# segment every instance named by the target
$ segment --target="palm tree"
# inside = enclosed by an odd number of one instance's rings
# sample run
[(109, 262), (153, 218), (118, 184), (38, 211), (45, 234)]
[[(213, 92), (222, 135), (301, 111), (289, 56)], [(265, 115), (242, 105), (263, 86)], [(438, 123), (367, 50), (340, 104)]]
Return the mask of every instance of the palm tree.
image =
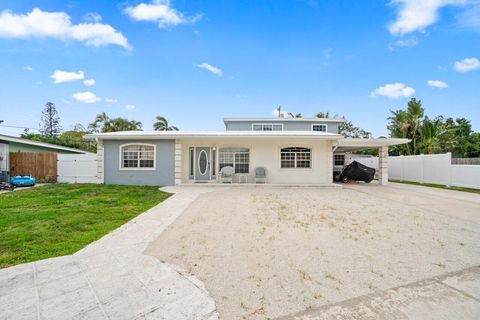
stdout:
[(98, 114), (95, 119), (93, 123), (89, 124), (88, 127), (92, 132), (100, 132), (105, 123), (109, 121), (111, 119), (105, 114), (107, 113), (103, 112), (99, 114)]
[[(387, 119), (391, 122), (387, 126), (387, 128), (390, 132), (391, 137), (404, 138), (410, 138), (410, 116), (407, 111), (403, 110), (399, 110), (395, 111), (390, 111), (392, 115)], [(406, 152), (409, 156), (411, 154), (410, 149), (410, 144), (405, 144)], [(402, 146), (398, 148), (403, 148)]]
[(328, 111), (326, 112), (319, 112), (314, 116), (317, 118), (330, 118), (330, 115)]
[(302, 114), (300, 113), (295, 114), (291, 113), (287, 113), (293, 118), (302, 118)]
[(178, 131), (179, 129), (175, 126), (169, 126), (168, 120), (164, 117), (161, 116), (157, 116), (156, 119), (157, 120), (153, 125), (154, 130), (157, 131)]
[(417, 142), (418, 130), (420, 124), (420, 120), (423, 116), (424, 114), (424, 110), (421, 103), (421, 100), (416, 101), (416, 98), (412, 98), (408, 103), (407, 111), (409, 115), (411, 126), (412, 131), (413, 149), (413, 154), (416, 154), (417, 149), (416, 146)]

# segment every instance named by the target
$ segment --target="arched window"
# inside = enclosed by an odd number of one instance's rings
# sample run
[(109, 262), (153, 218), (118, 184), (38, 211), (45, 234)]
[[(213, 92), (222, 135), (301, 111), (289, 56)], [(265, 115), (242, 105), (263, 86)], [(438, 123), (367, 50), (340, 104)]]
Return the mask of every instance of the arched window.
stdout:
[(290, 147), (286, 148), (281, 148), (281, 168), (311, 168), (311, 149), (307, 148), (299, 147)]
[(145, 144), (128, 144), (120, 146), (120, 169), (155, 169), (155, 145)]

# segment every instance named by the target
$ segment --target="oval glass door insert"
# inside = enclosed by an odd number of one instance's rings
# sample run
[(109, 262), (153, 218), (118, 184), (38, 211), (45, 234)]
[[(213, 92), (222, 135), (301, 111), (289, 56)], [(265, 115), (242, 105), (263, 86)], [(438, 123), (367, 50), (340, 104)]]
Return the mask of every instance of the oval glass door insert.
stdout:
[(205, 175), (207, 171), (207, 154), (205, 150), (202, 150), (199, 155), (199, 170), (201, 175)]

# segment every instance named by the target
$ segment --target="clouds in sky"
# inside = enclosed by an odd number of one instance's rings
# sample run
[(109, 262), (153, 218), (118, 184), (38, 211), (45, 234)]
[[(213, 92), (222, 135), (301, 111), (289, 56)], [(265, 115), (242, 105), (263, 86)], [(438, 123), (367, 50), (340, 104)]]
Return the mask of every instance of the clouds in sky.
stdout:
[(468, 0), (393, 0), (391, 3), (399, 7), (396, 20), (387, 27), (392, 35), (400, 36), (418, 31), (423, 32), (425, 31), (427, 27), (437, 22), (439, 15), (439, 10), (444, 7), (450, 5), (460, 5), (465, 4)]
[(454, 64), (454, 69), (459, 72), (463, 72), (461, 73), (472, 71), (480, 68), (480, 61), (478, 58), (472, 57), (470, 58), (466, 58), (460, 61), (456, 61)]
[(23, 70), (28, 71), (33, 71), (33, 68), (29, 65), (25, 65), (23, 68)]
[(220, 77), (224, 76), (223, 75), (223, 71), (219, 68), (210, 64), (203, 62), (204, 63), (197, 64), (196, 67), (204, 69)]
[(415, 89), (406, 85), (402, 83), (393, 83), (391, 84), (387, 84), (383, 86), (377, 88), (369, 94), (369, 97), (373, 98), (379, 96), (383, 96), (392, 99), (400, 98), (404, 98), (412, 96), (415, 92)]
[(94, 86), (96, 82), (93, 78), (91, 79), (87, 79), (83, 81), (84, 85), (89, 86)]
[(114, 98), (108, 97), (106, 99), (105, 97), (105, 102), (113, 104), (118, 102), (118, 100)]
[(75, 81), (84, 79), (84, 73), (83, 71), (71, 72), (59, 70), (55, 70), (50, 76), (50, 78), (54, 81), (52, 82), (56, 84)]
[(137, 107), (135, 105), (131, 104), (126, 104), (125, 107), (125, 109), (131, 111), (129, 110), (133, 110)]
[(394, 49), (395, 51), (395, 47), (403, 47), (410, 48), (415, 46), (419, 43), (418, 42), (417, 38), (413, 37), (414, 38), (404, 39), (399, 39), (394, 42), (391, 44), (390, 44), (388, 48), (393, 51)]
[(149, 3), (141, 3), (135, 6), (129, 6), (124, 9), (124, 13), (136, 21), (145, 21), (158, 23), (157, 24), (159, 28), (163, 28), (184, 24), (194, 23), (202, 17), (202, 14), (198, 14), (192, 17), (187, 17), (182, 13), (172, 7), (169, 0), (154, 0)]
[(85, 91), (87, 92), (78, 92), (72, 95), (73, 99), (74, 99), (79, 102), (82, 102), (88, 104), (93, 104), (100, 101), (102, 99), (98, 97), (93, 93), (89, 91)]
[(117, 45), (126, 49), (130, 48), (127, 38), (110, 25), (97, 22), (88, 22), (77, 24), (72, 24), (70, 16), (63, 12), (47, 12), (35, 7), (31, 12), (24, 14), (16, 14), (6, 10), (0, 13), (0, 37), (25, 39), (34, 38), (52, 38), (64, 41), (72, 40), (81, 42), (88, 46), (92, 46), (96, 47), (110, 45)]
[(442, 81), (438, 80), (428, 80), (427, 83), (428, 86), (439, 89), (444, 89), (448, 87), (448, 84)]

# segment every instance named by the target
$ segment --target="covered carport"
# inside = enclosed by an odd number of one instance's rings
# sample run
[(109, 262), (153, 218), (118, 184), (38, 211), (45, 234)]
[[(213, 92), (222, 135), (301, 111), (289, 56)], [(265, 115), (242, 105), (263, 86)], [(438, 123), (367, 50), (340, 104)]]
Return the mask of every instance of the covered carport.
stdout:
[(388, 151), (390, 146), (405, 144), (409, 142), (409, 139), (395, 138), (384, 138), (370, 139), (348, 138), (339, 139), (333, 147), (333, 153), (352, 153), (356, 151), (368, 150), (373, 149), (378, 149), (379, 160), (378, 173), (378, 179), (380, 185), (388, 185)]

